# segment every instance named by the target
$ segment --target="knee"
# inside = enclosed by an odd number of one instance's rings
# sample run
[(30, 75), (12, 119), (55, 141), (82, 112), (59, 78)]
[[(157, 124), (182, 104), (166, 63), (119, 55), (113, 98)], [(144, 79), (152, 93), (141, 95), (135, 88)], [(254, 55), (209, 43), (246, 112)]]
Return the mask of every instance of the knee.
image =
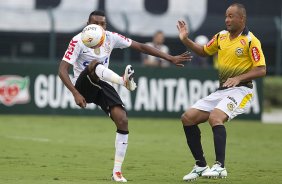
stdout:
[(184, 126), (189, 126), (193, 125), (193, 123), (192, 119), (189, 114), (190, 113), (185, 112), (187, 113), (183, 113), (181, 117), (181, 121)]
[(224, 123), (224, 122), (220, 116), (215, 113), (211, 113), (208, 120), (211, 127), (213, 127), (217, 125), (223, 125)]
[(121, 130), (127, 130), (128, 128), (128, 120), (127, 116), (123, 116), (119, 118), (116, 122), (117, 128)]
[(96, 67), (99, 63), (98, 61), (94, 60), (90, 62), (88, 66), (88, 71), (90, 72), (94, 71)]
[(92, 80), (97, 81), (99, 80), (99, 78), (96, 74), (96, 70), (95, 72), (97, 65), (100, 63), (95, 60), (92, 60), (94, 61), (90, 62), (88, 66), (87, 65), (88, 73), (89, 75)]

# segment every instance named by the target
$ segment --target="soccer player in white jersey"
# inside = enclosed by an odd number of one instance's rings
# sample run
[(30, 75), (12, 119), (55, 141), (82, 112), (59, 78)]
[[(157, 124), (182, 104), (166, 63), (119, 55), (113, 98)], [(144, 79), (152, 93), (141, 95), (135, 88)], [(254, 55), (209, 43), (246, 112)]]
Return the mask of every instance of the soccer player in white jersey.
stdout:
[[(93, 50), (84, 46), (80, 38), (81, 33), (73, 37), (59, 67), (59, 75), (66, 87), (70, 90), (74, 97), (76, 104), (85, 109), (87, 103), (94, 103), (102, 108), (111, 118), (117, 127), (115, 145), (115, 155), (112, 179), (118, 182), (128, 182), (123, 176), (121, 171), (121, 167), (125, 157), (128, 143), (128, 122), (127, 115), (123, 103), (115, 89), (107, 82), (123, 85), (132, 91), (137, 87), (132, 76), (134, 71), (130, 65), (126, 67), (124, 76), (121, 77), (108, 68), (110, 60), (110, 54), (114, 48), (125, 48), (130, 47), (144, 53), (160, 57), (178, 66), (182, 66), (181, 62), (191, 60), (191, 56), (186, 53), (176, 56), (172, 56), (147, 45), (134, 41), (119, 34), (108, 31), (106, 33), (106, 38), (102, 46)], [(106, 18), (103, 11), (94, 11), (89, 15), (88, 24), (96, 24), (101, 26), (106, 30)], [(68, 72), (71, 65), (73, 65), (74, 77), (74, 85), (71, 81)]]

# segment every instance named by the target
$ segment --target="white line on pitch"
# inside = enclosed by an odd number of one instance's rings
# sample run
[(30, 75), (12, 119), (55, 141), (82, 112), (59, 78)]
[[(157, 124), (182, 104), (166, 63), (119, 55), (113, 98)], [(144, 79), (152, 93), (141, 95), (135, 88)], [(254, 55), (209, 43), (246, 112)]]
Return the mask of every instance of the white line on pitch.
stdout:
[(31, 137), (17, 136), (4, 136), (11, 139), (23, 140), (27, 140), (39, 142), (49, 142), (50, 140), (46, 138), (37, 138)]

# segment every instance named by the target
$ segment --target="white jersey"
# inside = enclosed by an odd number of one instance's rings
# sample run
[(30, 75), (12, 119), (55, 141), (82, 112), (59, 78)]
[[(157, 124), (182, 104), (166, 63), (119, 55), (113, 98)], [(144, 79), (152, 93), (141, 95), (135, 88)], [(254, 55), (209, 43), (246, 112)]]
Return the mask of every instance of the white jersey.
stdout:
[(106, 38), (103, 44), (100, 48), (96, 49), (92, 49), (87, 47), (82, 43), (81, 38), (81, 33), (80, 33), (73, 37), (73, 39), (71, 40), (69, 45), (62, 60), (63, 60), (69, 63), (74, 66), (73, 67), (74, 77), (73, 82), (75, 82), (80, 74), (91, 61), (96, 60), (102, 64), (106, 67), (110, 66), (109, 65), (110, 59), (110, 55), (113, 49), (116, 48), (120, 48), (120, 49), (129, 47), (131, 45), (132, 41), (131, 39), (127, 38), (120, 34), (108, 31), (106, 31)]

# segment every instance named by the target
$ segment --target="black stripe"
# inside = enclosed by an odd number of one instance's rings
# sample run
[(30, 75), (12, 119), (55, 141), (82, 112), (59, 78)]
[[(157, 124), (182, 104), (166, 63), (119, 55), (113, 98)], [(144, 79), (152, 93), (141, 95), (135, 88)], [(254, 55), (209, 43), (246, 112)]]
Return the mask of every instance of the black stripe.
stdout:
[(126, 131), (117, 129), (117, 131), (115, 132), (126, 135), (127, 134), (129, 134), (129, 131)]

